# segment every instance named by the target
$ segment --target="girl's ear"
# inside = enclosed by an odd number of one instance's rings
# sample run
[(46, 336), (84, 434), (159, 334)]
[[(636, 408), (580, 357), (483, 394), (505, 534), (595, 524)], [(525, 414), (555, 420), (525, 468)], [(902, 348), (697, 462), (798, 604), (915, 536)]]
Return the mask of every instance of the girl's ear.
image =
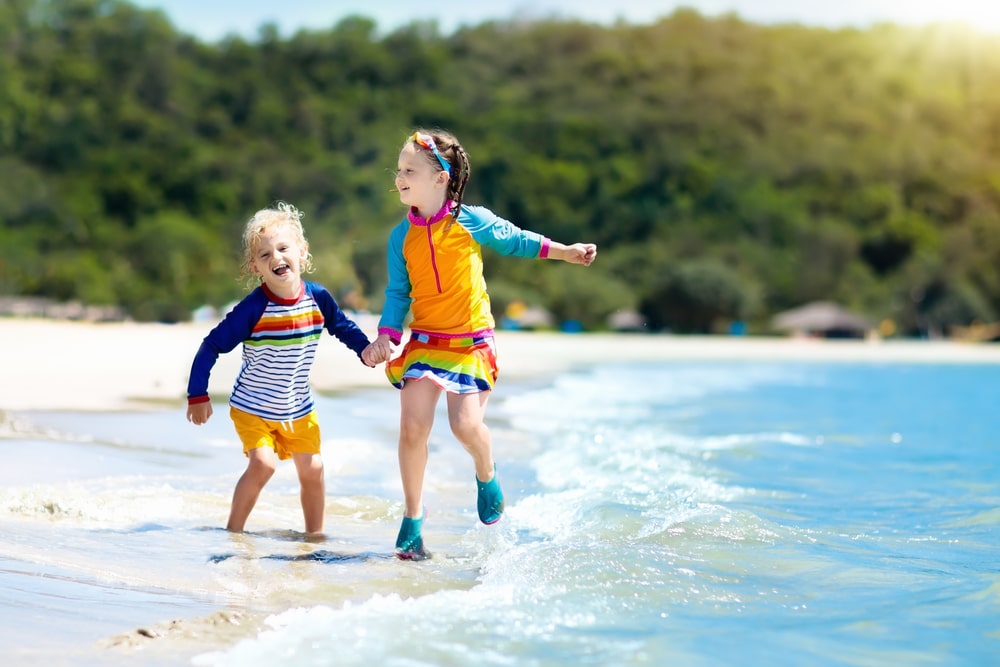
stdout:
[(449, 173), (444, 171), (437, 171), (436, 184), (438, 186), (446, 186), (450, 179)]

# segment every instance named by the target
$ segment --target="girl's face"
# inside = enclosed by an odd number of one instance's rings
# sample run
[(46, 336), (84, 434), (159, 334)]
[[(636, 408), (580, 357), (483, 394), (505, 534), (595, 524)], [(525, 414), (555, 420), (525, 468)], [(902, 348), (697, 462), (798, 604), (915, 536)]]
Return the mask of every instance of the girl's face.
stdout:
[(266, 228), (258, 238), (253, 248), (251, 268), (255, 274), (261, 277), (263, 281), (273, 293), (282, 298), (293, 298), (299, 295), (301, 279), (301, 268), (309, 250), (300, 243), (292, 228), (286, 224), (275, 224)]
[(444, 205), (449, 177), (447, 173), (431, 164), (425, 151), (412, 142), (408, 142), (399, 153), (398, 168), (395, 183), (402, 203), (417, 209), (417, 213), (423, 217), (429, 217), (435, 213)]

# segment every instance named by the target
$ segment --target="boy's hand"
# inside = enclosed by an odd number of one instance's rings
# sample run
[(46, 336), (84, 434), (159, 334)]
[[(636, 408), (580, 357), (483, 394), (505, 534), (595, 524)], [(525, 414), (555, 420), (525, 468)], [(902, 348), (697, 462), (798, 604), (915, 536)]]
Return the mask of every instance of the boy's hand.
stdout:
[(391, 355), (392, 349), (391, 341), (388, 336), (383, 334), (379, 336), (362, 351), (362, 359), (365, 364), (372, 367), (389, 359)]
[(206, 423), (213, 413), (212, 406), (210, 401), (193, 404), (189, 404), (187, 410), (187, 420), (196, 425), (200, 425)]

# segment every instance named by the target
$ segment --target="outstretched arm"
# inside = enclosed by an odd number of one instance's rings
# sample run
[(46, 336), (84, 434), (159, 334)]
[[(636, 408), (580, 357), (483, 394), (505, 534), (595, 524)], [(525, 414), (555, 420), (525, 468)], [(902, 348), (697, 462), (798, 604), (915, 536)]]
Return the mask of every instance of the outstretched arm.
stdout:
[(546, 258), (560, 260), (575, 264), (580, 264), (588, 267), (596, 258), (597, 248), (595, 244), (589, 243), (578, 243), (567, 245), (553, 241), (550, 241)]

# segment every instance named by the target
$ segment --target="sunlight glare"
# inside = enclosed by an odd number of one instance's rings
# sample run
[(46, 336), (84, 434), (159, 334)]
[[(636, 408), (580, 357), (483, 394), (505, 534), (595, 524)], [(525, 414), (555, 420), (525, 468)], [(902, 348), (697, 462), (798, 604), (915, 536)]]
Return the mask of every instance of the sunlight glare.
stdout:
[(946, 2), (921, 0), (904, 3), (893, 4), (893, 11), (901, 22), (912, 24), (921, 23), (950, 22), (964, 23), (979, 31), (994, 33), (1000, 33), (1000, 2), (993, 0), (953, 0)]

